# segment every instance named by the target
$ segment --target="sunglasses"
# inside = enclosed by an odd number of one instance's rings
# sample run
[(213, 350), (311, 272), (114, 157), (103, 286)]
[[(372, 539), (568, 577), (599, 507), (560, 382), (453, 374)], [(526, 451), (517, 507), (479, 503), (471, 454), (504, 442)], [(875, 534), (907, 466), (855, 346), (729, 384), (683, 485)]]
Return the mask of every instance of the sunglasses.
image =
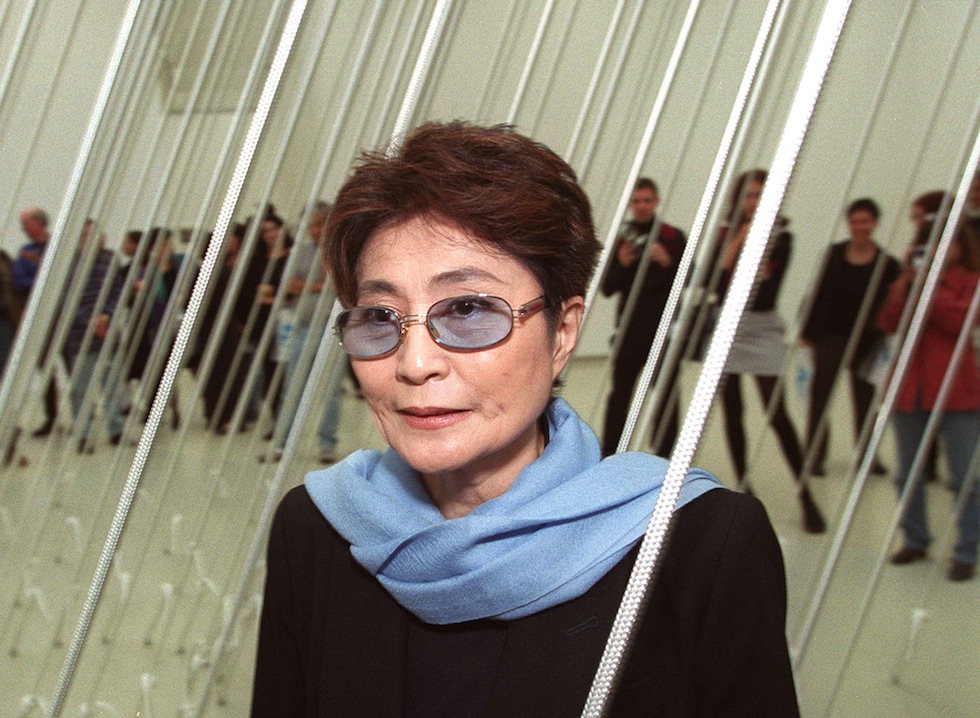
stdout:
[(485, 294), (477, 294), (447, 298), (434, 303), (425, 315), (401, 315), (394, 309), (378, 305), (354, 307), (340, 313), (334, 327), (334, 332), (339, 338), (340, 344), (351, 357), (365, 359), (381, 357), (394, 351), (401, 344), (408, 328), (414, 324), (424, 324), (433, 340), (439, 345), (453, 350), (474, 351), (489, 348), (503, 342), (511, 333), (515, 318), (527, 317), (545, 307), (546, 299), (540, 296), (514, 309), (502, 298)]

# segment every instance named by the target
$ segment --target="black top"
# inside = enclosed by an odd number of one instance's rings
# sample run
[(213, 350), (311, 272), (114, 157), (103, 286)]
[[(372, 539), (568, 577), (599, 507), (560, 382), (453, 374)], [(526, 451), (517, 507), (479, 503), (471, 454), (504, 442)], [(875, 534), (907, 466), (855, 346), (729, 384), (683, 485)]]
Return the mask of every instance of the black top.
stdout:
[[(817, 283), (813, 301), (802, 335), (806, 340), (817, 343), (828, 337), (849, 337), (857, 324), (859, 313), (866, 296), (869, 292), (873, 294), (870, 310), (861, 329), (861, 336), (855, 356), (855, 361), (859, 361), (873, 345), (880, 333), (876, 330), (876, 316), (887, 295), (888, 287), (900, 274), (900, 266), (897, 260), (879, 249), (876, 260), (866, 265), (855, 265), (846, 260), (847, 240), (831, 245), (823, 271)], [(874, 275), (878, 261), (884, 262), (876, 283)]]
[[(753, 294), (746, 308), (747, 311), (769, 311), (775, 309), (784, 276), (789, 263), (793, 238), (792, 234), (784, 229), (779, 229), (770, 241), (766, 254), (761, 264)], [(718, 295), (723, 296), (727, 291), (733, 272), (722, 270)], [(724, 228), (718, 246), (719, 254), (724, 246), (725, 234), (728, 228)]]
[[(647, 351), (655, 336), (657, 327), (669, 297), (669, 293), (686, 243), (685, 235), (681, 230), (669, 224), (660, 223), (656, 241), (662, 244), (671, 257), (672, 263), (668, 267), (649, 261), (634, 311), (626, 326), (626, 341), (642, 345)], [(606, 297), (620, 292), (617, 308), (617, 321), (621, 320), (623, 312), (640, 264), (639, 260), (630, 267), (622, 266), (614, 254), (600, 288)], [(655, 221), (643, 223), (629, 221), (626, 230), (618, 237), (617, 242), (628, 241), (628, 237), (636, 237), (644, 252), (650, 247), (649, 236)]]
[[(447, 626), (429, 626), (406, 611), (351, 556), (348, 544), (330, 527), (301, 486), (284, 497), (271, 529), (252, 709), (254, 718), (304, 716), (580, 716), (635, 557), (636, 548), (583, 596), (524, 618), (508, 621), (486, 619)], [(786, 605), (785, 576), (779, 546), (761, 503), (751, 497), (716, 488), (678, 510), (669, 542), (609, 716), (797, 716), (798, 712), (784, 632)]]
[[(242, 326), (246, 325), (260, 286), (269, 283), (275, 291), (281, 281), (288, 258), (288, 253), (274, 258), (269, 257), (264, 245), (259, 245), (249, 260), (235, 307), (235, 318)], [(272, 304), (259, 304), (249, 337), (252, 342), (258, 342), (271, 315)]]

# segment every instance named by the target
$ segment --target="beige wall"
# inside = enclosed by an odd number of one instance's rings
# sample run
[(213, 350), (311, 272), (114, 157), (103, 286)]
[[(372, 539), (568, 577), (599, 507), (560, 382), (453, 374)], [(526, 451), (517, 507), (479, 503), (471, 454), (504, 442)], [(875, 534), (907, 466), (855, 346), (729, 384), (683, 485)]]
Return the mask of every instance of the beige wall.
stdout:
[[(907, 204), (920, 191), (953, 185), (959, 155), (971, 134), (976, 108), (975, 78), (980, 74), (980, 22), (975, 17), (961, 46), (958, 37), (972, 10), (967, 0), (915, 2), (906, 27), (901, 26), (905, 3), (855, 2), (784, 208), (798, 239), (782, 302), (784, 316), (793, 316), (826, 243), (843, 237), (840, 210), (852, 197), (873, 196), (884, 207), (880, 241), (897, 248), (908, 239)], [(633, 6), (625, 2), (619, 31), (574, 152), (570, 142), (615, 4), (557, 2), (524, 97), (513, 119), (514, 94), (545, 3), (461, 2), (450, 21), (417, 117), (495, 122), (510, 120), (567, 156), (579, 168), (594, 203), (599, 234), (605, 239), (618, 216), (624, 185), (687, 3), (646, 4), (619, 75), (611, 73)], [(387, 5), (348, 115), (335, 116), (372, 6), (361, 0), (342, 0), (330, 16), (328, 3), (313, 3), (240, 205), (241, 216), (254, 209), (271, 180), (271, 199), (293, 222), (309, 196), (326, 138), (336, 130), (337, 141), (320, 194), (327, 197), (336, 190), (359, 147), (389, 135), (419, 39), (405, 39), (417, 4)], [(1, 109), (4, 126), (0, 180), (2, 243), (9, 251), (21, 242), (16, 213), (24, 206), (37, 203), (57, 215), (125, 5), (122, 0), (51, 3)], [(742, 1), (728, 15), (729, 3), (704, 1), (641, 172), (661, 182), (665, 220), (690, 228), (764, 4)], [(231, 121), (227, 75), (221, 75), (222, 111), (197, 113), (187, 123), (179, 113), (165, 111), (158, 71), (140, 102), (133, 134), (127, 140), (122, 164), (101, 213), (112, 245), (127, 228), (153, 224), (213, 226), (217, 200), (204, 203)], [(808, 3), (790, 15), (739, 167), (765, 166), (771, 158), (820, 10)], [(221, 42), (235, 46), (211, 70), (220, 73), (252, 56), (267, 4), (251, 4)], [(315, 67), (277, 176), (272, 172), (304, 69)], [(603, 352), (611, 318), (609, 305), (601, 301), (584, 349)], [(8, 48), (25, 1), (10, 5), (0, 37)], [(411, 52), (401, 80), (393, 73), (406, 42)], [(54, 77), (65, 39), (71, 41), (59, 76)], [(186, 28), (193, 3), (177, 5)], [(171, 59), (180, 57), (178, 42), (164, 41)], [(175, 150), (178, 159), (171, 173), (162, 172)], [(423, 30), (432, 7), (426, 5), (420, 15)], [(223, 172), (216, 183), (223, 189), (230, 174)], [(325, 42), (317, 42), (322, 27), (329, 27)], [(600, 108), (606, 96), (611, 100), (605, 116)], [(74, 31), (65, 29), (78, 10)], [(156, 23), (157, 40), (167, 25)], [(894, 67), (886, 65), (895, 49)]]

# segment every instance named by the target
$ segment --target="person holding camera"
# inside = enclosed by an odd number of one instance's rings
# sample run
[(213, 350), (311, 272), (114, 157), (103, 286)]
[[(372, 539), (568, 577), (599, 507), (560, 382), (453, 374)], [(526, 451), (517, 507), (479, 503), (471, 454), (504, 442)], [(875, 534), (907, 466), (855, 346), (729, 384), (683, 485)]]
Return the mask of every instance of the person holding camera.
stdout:
[[(625, 424), (634, 385), (645, 363), (663, 313), (686, 242), (686, 237), (680, 229), (660, 221), (656, 215), (660, 200), (657, 186), (650, 178), (642, 177), (636, 181), (630, 201), (631, 220), (626, 222), (616, 241), (614, 254), (601, 288), (605, 297), (619, 293), (617, 324), (622, 335), (614, 361), (612, 387), (607, 403), (603, 435), (603, 454), (614, 454)], [(671, 394), (657, 412), (658, 420), (666, 421), (659, 443), (651, 440), (651, 449), (658, 455), (667, 456), (672, 449), (678, 430), (677, 372), (675, 367), (670, 382)], [(649, 254), (638, 297), (628, 316), (624, 316), (632, 286), (637, 277), (644, 251)]]
[[(957, 519), (958, 535), (948, 571), (950, 581), (967, 581), (974, 576), (980, 538), (980, 493), (977, 488), (976, 468), (971, 469), (974, 451), (980, 438), (980, 374), (969, 341), (959, 357), (948, 393), (940, 404), (940, 389), (953, 357), (954, 349), (967, 318), (968, 308), (980, 277), (980, 271), (970, 250), (974, 240), (968, 226), (962, 226), (947, 253), (944, 270), (934, 293), (922, 331), (909, 362), (896, 400), (893, 421), (899, 465), (894, 481), (900, 497), (908, 481), (914, 481), (911, 496), (901, 522), (904, 543), (891, 557), (891, 564), (904, 565), (925, 559), (932, 538), (928, 528), (921, 460), (918, 475), (910, 475), (924, 437), (930, 414), (937, 408), (942, 412), (938, 430), (950, 470), (950, 487), (957, 495), (964, 490)], [(897, 330), (917, 272), (925, 271), (930, 259), (927, 246), (933, 227), (933, 221), (926, 221), (919, 229), (916, 239), (905, 255), (904, 270), (889, 288), (889, 294), (878, 320), (879, 329), (893, 334)]]

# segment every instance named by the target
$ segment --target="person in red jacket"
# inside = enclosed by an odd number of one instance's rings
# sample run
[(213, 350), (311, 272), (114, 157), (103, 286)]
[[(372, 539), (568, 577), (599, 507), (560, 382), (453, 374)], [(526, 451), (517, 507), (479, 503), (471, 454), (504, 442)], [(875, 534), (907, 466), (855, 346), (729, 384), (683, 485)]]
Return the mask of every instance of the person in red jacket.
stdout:
[[(893, 416), (899, 465), (895, 480), (900, 493), (911, 477), (916, 481), (908, 508), (902, 520), (904, 544), (891, 558), (891, 563), (901, 565), (924, 559), (931, 540), (926, 517), (925, 493), (921, 480), (910, 476), (912, 465), (922, 440), (930, 413), (937, 405), (938, 394), (980, 276), (971, 259), (969, 229), (962, 229), (949, 249), (946, 267), (934, 294), (926, 321), (899, 391)], [(980, 435), (980, 378), (970, 344), (959, 358), (952, 384), (943, 404), (939, 429), (951, 473), (951, 488), (958, 494), (965, 481), (970, 480), (958, 519), (958, 536), (948, 574), (950, 581), (969, 580), (974, 574), (980, 536), (980, 498), (978, 494), (975, 468), (971, 471), (971, 463)], [(879, 329), (890, 333), (896, 331), (916, 273), (922, 269), (925, 245), (932, 230), (932, 222), (926, 222), (920, 228), (915, 241), (906, 253), (904, 271), (889, 289), (889, 294), (878, 320)]]

